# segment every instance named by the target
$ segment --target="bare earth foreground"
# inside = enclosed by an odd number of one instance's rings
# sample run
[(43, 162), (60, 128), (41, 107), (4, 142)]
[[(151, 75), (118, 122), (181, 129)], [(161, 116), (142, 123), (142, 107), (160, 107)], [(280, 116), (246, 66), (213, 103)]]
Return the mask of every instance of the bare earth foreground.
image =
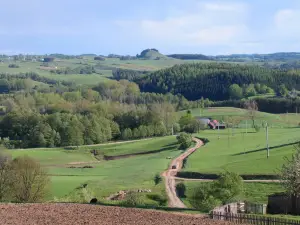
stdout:
[(76, 225), (82, 224), (109, 225), (152, 225), (156, 224), (165, 225), (194, 225), (199, 224), (204, 225), (208, 224), (213, 225), (229, 224), (223, 221), (215, 221), (200, 215), (186, 215), (173, 213), (169, 213), (150, 210), (135, 209), (99, 206), (83, 204), (0, 204), (0, 224), (2, 225), (6, 224), (17, 225), (47, 225), (51, 224), (60, 225), (65, 225), (69, 224)]

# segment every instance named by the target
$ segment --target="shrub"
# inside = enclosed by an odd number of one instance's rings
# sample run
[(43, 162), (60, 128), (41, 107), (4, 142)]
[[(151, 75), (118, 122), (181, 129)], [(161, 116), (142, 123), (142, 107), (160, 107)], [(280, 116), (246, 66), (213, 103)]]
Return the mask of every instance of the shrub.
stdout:
[(141, 197), (138, 193), (131, 193), (127, 194), (126, 200), (122, 202), (122, 205), (125, 206), (130, 207), (143, 206), (144, 204), (144, 202)]
[(180, 133), (177, 137), (178, 143), (180, 144), (180, 148), (182, 149), (186, 149), (191, 146), (192, 142), (192, 136), (189, 134), (182, 132), (184, 133)]
[(218, 199), (224, 204), (225, 204), (241, 194), (243, 189), (243, 181), (241, 177), (237, 174), (232, 172), (225, 172), (220, 175), (220, 176), (217, 181), (215, 181), (212, 185), (212, 189), (214, 192), (214, 196)]
[(254, 125), (254, 128), (256, 132), (259, 132), (261, 128), (259, 125)]
[(177, 195), (181, 198), (187, 197), (185, 196), (186, 188), (186, 187), (184, 183), (179, 183), (176, 185), (176, 189)]
[(7, 67), (12, 68), (19, 68), (20, 66), (16, 64), (9, 64), (9, 66)]
[(197, 209), (203, 212), (208, 212), (216, 207), (216, 206), (221, 205), (221, 201), (214, 197), (213, 195), (213, 191), (210, 186), (202, 185), (195, 189), (191, 202), (192, 206)]
[(162, 176), (161, 178), (160, 174), (156, 174), (154, 178), (154, 182), (156, 186), (157, 185), (162, 181)]
[(24, 202), (26, 203), (31, 202), (31, 203), (35, 202), (39, 202), (43, 201), (46, 196), (50, 180), (47, 174), (44, 170), (40, 165), (40, 164), (33, 159), (27, 156), (23, 156), (17, 158), (13, 160), (11, 164), (12, 174), (12, 184), (11, 191), (13, 200), (17, 202)]
[(159, 206), (165, 206), (167, 203), (167, 199), (164, 197), (158, 194), (148, 194), (147, 197), (152, 200), (158, 202)]

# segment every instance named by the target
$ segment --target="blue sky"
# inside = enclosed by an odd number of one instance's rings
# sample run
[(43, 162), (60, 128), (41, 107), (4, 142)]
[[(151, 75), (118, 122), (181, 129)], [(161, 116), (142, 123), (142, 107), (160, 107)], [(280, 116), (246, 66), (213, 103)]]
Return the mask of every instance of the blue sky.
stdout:
[(0, 24), (0, 53), (10, 54), (21, 53), (32, 53), (36, 54), (53, 53), (78, 54), (85, 53), (107, 54), (111, 53), (134, 55), (147, 48), (157, 48), (164, 54), (179, 53), (200, 53), (209, 55), (243, 53), (265, 53), (285, 51), (300, 51), (300, 0), (181, 0), (129, 0), (125, 1), (117, 0), (21, 0), (9, 0), (1, 2), (0, 13), (1, 17)]

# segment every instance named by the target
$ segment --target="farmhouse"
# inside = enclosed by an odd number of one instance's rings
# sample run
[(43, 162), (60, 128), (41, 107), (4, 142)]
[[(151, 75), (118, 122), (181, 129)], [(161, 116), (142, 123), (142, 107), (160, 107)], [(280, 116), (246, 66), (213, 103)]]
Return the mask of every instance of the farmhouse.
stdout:
[(218, 122), (217, 120), (214, 120), (211, 118), (196, 117), (197, 120), (201, 122), (200, 123), (205, 125), (209, 127), (211, 129), (226, 129), (226, 125)]

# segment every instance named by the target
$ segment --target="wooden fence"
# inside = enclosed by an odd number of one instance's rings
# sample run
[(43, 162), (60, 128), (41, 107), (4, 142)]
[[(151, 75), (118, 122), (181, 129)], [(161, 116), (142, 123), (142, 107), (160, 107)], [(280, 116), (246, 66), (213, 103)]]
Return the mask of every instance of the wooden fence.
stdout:
[(212, 212), (211, 217), (212, 215), (212, 219), (229, 221), (236, 224), (246, 224), (265, 225), (300, 225), (300, 220), (292, 220), (283, 218), (267, 217), (254, 215), (248, 214), (238, 214), (226, 213), (216, 212)]

